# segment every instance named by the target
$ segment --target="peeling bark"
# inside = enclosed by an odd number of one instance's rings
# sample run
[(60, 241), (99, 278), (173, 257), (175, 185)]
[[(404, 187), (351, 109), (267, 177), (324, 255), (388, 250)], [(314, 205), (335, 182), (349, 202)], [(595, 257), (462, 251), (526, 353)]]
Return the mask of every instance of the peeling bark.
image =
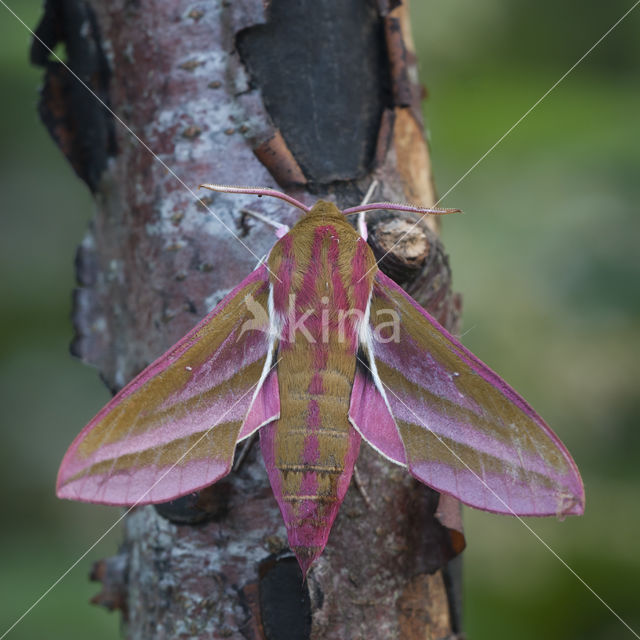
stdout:
[[(99, 30), (95, 14), (88, 4), (74, 0), (53, 0), (45, 4), (45, 13), (36, 31), (37, 39), (33, 40), (30, 55), (32, 63), (45, 68), (45, 77), (38, 107), (39, 115), (49, 132), (63, 152), (79, 177), (95, 192), (101, 175), (105, 168), (109, 157), (116, 154), (114, 123), (112, 118), (100, 101), (108, 105), (109, 66), (102, 48)], [(60, 62), (50, 57), (48, 49), (53, 49), (58, 45), (64, 45), (67, 53), (67, 61), (77, 77), (72, 77)], [(91, 89), (95, 96), (83, 87), (82, 82)]]
[[(96, 214), (78, 253), (74, 353), (97, 368), (111, 389), (117, 390), (180, 337), (246, 275), (273, 244), (271, 233), (258, 223), (243, 224), (239, 211), (245, 205), (290, 225), (298, 213), (276, 200), (188, 192), (202, 182), (281, 186), (306, 203), (329, 197), (342, 207), (357, 204), (374, 177), (382, 184), (376, 199), (413, 201), (428, 205), (435, 201), (429, 156), (422, 129), (420, 97), (406, 7), (390, 0), (270, 0), (207, 0), (118, 0), (112, 1), (48, 0), (40, 33), (53, 23), (66, 43), (86, 40), (88, 32), (98, 66), (89, 83), (156, 155), (157, 159), (101, 109), (91, 115), (63, 92), (41, 112), (50, 131), (96, 196)], [(279, 638), (446, 638), (459, 632), (460, 573), (446, 565), (464, 546), (457, 503), (444, 500), (364, 445), (357, 464), (372, 506), (351, 486), (324, 552), (304, 584), (287, 546), (284, 526), (255, 446), (237, 471), (207, 490), (163, 506), (137, 508), (127, 517), (121, 554), (96, 566), (95, 575), (105, 586), (95, 602), (123, 611), (127, 638), (234, 638), (275, 640)], [(394, 248), (394, 241), (414, 222), (382, 213), (371, 216), (371, 243), (379, 258), (390, 249), (381, 266), (453, 331), (460, 314), (460, 299), (451, 293), (451, 275), (434, 220), (425, 220)], [(48, 68), (43, 96), (52, 95), (57, 86), (74, 87), (74, 82), (39, 50), (36, 61)], [(84, 63), (69, 47), (69, 64), (76, 70)], [(59, 127), (49, 125), (53, 113), (62, 114)], [(89, 132), (103, 132), (86, 149)]]

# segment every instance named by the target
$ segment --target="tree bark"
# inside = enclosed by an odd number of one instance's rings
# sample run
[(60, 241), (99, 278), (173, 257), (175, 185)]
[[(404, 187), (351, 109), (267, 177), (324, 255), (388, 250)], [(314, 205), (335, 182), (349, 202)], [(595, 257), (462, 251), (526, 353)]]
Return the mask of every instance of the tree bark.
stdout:
[[(262, 185), (283, 189), (309, 204), (322, 197), (345, 207), (357, 204), (374, 177), (381, 182), (376, 199), (434, 203), (435, 197), (420, 108), (421, 90), (418, 84), (406, 6), (395, 0), (207, 0), (118, 0), (112, 1), (48, 0), (38, 34), (49, 46), (65, 42), (69, 65), (149, 148), (142, 145), (36, 43), (31, 58), (47, 68), (39, 113), (77, 172), (95, 194), (96, 213), (78, 253), (74, 354), (97, 367), (109, 388), (117, 390), (179, 338), (247, 274), (275, 241), (268, 229), (238, 214), (245, 204), (289, 225), (299, 213), (278, 201), (208, 193), (198, 199), (188, 191), (203, 182)], [(459, 633), (460, 573), (450, 562), (464, 547), (456, 501), (443, 499), (363, 445), (357, 465), (368, 500), (351, 484), (325, 551), (303, 583), (296, 561), (287, 548), (284, 526), (257, 450), (253, 446), (238, 471), (204, 491), (166, 505), (137, 508), (127, 517), (120, 555), (97, 564), (93, 576), (104, 584), (94, 602), (122, 610), (127, 638), (275, 639), (332, 638), (446, 638)], [(461, 302), (451, 291), (449, 266), (433, 220), (429, 218), (394, 247), (412, 222), (381, 212), (369, 219), (370, 243), (382, 261), (381, 266), (451, 330), (455, 330)]]

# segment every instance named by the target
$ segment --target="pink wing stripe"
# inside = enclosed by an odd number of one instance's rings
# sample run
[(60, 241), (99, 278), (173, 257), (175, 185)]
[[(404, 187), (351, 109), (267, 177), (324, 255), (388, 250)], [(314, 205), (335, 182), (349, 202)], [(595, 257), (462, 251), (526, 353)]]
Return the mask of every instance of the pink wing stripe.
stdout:
[(238, 441), (245, 439), (262, 426), (278, 418), (280, 414), (280, 409), (279, 392), (277, 371), (275, 366), (267, 376), (256, 397), (246, 418), (238, 436)]
[(98, 474), (80, 478), (67, 483), (58, 490), (58, 497), (68, 499), (86, 501), (88, 495), (95, 496), (91, 501), (109, 505), (141, 505), (168, 501), (208, 486), (229, 472), (227, 461), (210, 459), (191, 461), (184, 466), (164, 467), (144, 466), (129, 471), (107, 474)]
[[(522, 447), (515, 447), (513, 441), (505, 442), (489, 434), (479, 430), (475, 424), (462, 422), (454, 417), (450, 418), (435, 407), (425, 404), (421, 404), (418, 410), (415, 406), (416, 398), (400, 391), (391, 392), (387, 390), (387, 396), (392, 407), (394, 419), (414, 424), (419, 418), (429, 431), (440, 436), (445, 440), (452, 439), (455, 444), (459, 444), (484, 454), (495, 457), (514, 466), (521, 466), (530, 471), (542, 474), (549, 474), (549, 467), (540, 453), (527, 451)], [(558, 479), (565, 477), (558, 474)]]
[(126, 455), (141, 453), (160, 446), (169, 444), (179, 438), (196, 435), (216, 426), (220, 416), (224, 415), (224, 422), (242, 421), (247, 411), (249, 397), (246, 402), (237, 402), (237, 398), (228, 397), (211, 404), (204, 410), (188, 414), (179, 418), (175, 418), (159, 427), (112, 444), (104, 444), (87, 458), (74, 455), (78, 445), (73, 444), (63, 462), (64, 472), (61, 468), (60, 480), (71, 477), (92, 465), (109, 460), (113, 460)]
[(123, 388), (96, 416), (82, 431), (80, 435), (90, 429), (92, 425), (98, 421), (126, 398), (136, 391), (150, 380), (169, 367), (197, 341), (197, 334), (224, 310), (230, 301), (252, 284), (261, 282), (268, 283), (268, 272), (266, 266), (262, 264), (249, 274), (238, 286), (225, 296), (211, 312), (204, 317), (201, 321), (166, 352), (146, 368)]
[[(563, 443), (526, 401), (498, 375), (466, 348), (443, 327), (400, 287), (396, 283), (381, 272), (377, 272), (376, 278), (381, 285), (400, 295), (429, 322), (436, 331), (443, 336), (450, 345), (451, 351), (487, 382), (498, 390), (509, 401), (514, 404), (539, 425), (544, 432), (558, 447), (570, 463), (579, 479), (579, 474), (574, 462)], [(457, 390), (451, 394), (446, 394), (452, 401), (463, 405), (467, 402), (460, 398), (460, 394)], [(457, 372), (446, 371), (440, 376), (453, 382), (453, 377)], [(411, 366), (407, 367), (407, 361), (403, 359), (395, 364), (402, 364), (411, 374)], [(422, 359), (431, 357), (416, 350), (417, 357)], [(388, 350), (389, 355), (393, 358), (394, 354), (392, 350)], [(431, 364), (435, 364), (435, 360), (431, 359)], [(399, 354), (404, 358), (407, 354)]]
[[(473, 506), (491, 511), (524, 515), (542, 515), (562, 513), (583, 513), (584, 489), (575, 463), (562, 443), (535, 411), (503, 380), (466, 349), (395, 283), (379, 272), (376, 276), (373, 295), (382, 307), (393, 307), (400, 316), (400, 341), (373, 341), (374, 356), (389, 405), (405, 444), (411, 472), (419, 479), (438, 490), (452, 495)], [(375, 319), (372, 312), (372, 328), (375, 336)]]
[[(376, 275), (376, 279), (383, 290), (387, 288), (393, 293), (400, 295), (416, 310), (420, 313), (427, 322), (448, 342), (450, 351), (471, 367), (475, 372), (500, 391), (504, 397), (514, 404), (542, 426), (555, 441), (559, 445), (564, 448), (561, 442), (528, 403), (498, 375), (466, 348), (443, 327), (422, 307), (398, 285), (383, 273), (379, 271)], [(443, 376), (451, 380), (451, 375), (457, 372), (446, 371)], [(421, 353), (417, 357), (424, 359), (429, 354)]]
[(416, 461), (410, 470), (416, 478), (443, 493), (459, 498), (462, 492), (464, 502), (476, 508), (495, 513), (520, 516), (559, 515), (580, 515), (584, 512), (583, 503), (574, 494), (547, 491), (524, 480), (506, 482), (504, 474), (486, 472), (481, 475), (467, 469), (455, 469), (445, 464), (434, 461)]
[[(267, 268), (263, 265), (255, 270), (189, 333), (121, 390), (78, 435), (64, 457), (58, 476), (58, 496), (111, 504), (132, 504), (148, 489), (151, 502), (174, 498), (210, 484), (230, 470), (235, 446), (235, 429), (239, 429), (247, 414), (269, 347), (268, 333), (264, 331), (242, 331), (246, 318), (243, 314), (251, 315), (242, 303), (245, 295), (266, 295), (268, 284)], [(210, 339), (218, 346), (202, 361), (202, 345), (206, 346)], [(197, 347), (201, 353), (195, 358), (190, 357), (190, 349)], [(233, 301), (232, 316), (224, 311)], [(166, 454), (169, 450), (176, 460), (167, 461)], [(153, 482), (160, 478), (159, 485), (152, 488)], [(267, 408), (274, 409), (273, 399)], [(208, 435), (199, 440), (200, 433)]]
[(367, 375), (358, 366), (356, 373), (351, 396), (349, 416), (354, 426), (364, 439), (375, 449), (394, 462), (403, 466), (407, 465), (405, 449), (401, 439), (395, 422), (382, 396), (371, 377)]

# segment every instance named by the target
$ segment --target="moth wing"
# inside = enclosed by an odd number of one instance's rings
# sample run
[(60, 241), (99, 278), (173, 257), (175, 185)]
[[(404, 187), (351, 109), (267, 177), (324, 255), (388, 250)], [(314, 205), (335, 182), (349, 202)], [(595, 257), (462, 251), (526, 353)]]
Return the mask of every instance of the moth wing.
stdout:
[(385, 397), (380, 392), (370, 371), (359, 361), (357, 366), (350, 400), (349, 419), (352, 425), (369, 444), (381, 454), (393, 462), (402, 466), (407, 466), (406, 452), (394, 419), (386, 403)]
[(525, 515), (582, 514), (584, 507), (584, 490), (577, 467), (565, 447), (542, 419), (514, 390), (454, 338), (392, 280), (378, 271), (372, 293), (367, 351), (372, 381), (362, 401), (378, 410), (365, 412), (360, 429), (364, 437), (382, 426), (388, 430), (388, 415), (392, 415), (406, 454), (406, 465), (416, 478), (440, 492), (452, 495), (469, 505), (492, 512)]
[(244, 438), (264, 423), (279, 416), (277, 380), (272, 364), (273, 341), (269, 334), (268, 303), (269, 285), (267, 268), (262, 264), (254, 271), (190, 332), (122, 389), (78, 435), (64, 456), (58, 475), (57, 495), (62, 498), (117, 505), (143, 504), (167, 501), (210, 485), (230, 471), (236, 444), (242, 429)]

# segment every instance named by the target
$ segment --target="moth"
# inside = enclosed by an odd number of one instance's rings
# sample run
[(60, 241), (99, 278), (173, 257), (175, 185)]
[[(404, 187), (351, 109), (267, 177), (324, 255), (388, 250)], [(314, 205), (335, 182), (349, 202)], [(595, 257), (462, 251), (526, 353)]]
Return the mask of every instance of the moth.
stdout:
[[(446, 212), (378, 202), (341, 211), (331, 202), (320, 201), (310, 208), (283, 193), (268, 189), (203, 185), (213, 190), (280, 197), (305, 212), (290, 230), (282, 225), (269, 256), (211, 311), (196, 327), (122, 389), (77, 436), (64, 456), (57, 479), (58, 497), (114, 505), (135, 505), (165, 502), (209, 486), (231, 471), (236, 445), (258, 432), (263, 460), (286, 527), (289, 543), (305, 575), (323, 550), (352, 476), (362, 440), (426, 485), (485, 511), (523, 516), (582, 514), (585, 492), (577, 467), (563, 444), (525, 400), (443, 328), (401, 288), (379, 270), (366, 238), (364, 210), (386, 208), (432, 213)], [(345, 218), (350, 213), (360, 213), (359, 233)]]

